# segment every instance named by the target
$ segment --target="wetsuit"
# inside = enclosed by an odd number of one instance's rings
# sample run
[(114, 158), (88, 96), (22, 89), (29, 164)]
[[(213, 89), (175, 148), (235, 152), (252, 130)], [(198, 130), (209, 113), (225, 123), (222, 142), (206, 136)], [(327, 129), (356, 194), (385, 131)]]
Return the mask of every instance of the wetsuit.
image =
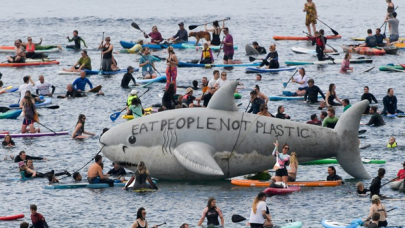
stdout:
[[(103, 54), (102, 63), (102, 70), (105, 71), (112, 71), (111, 67), (112, 63), (112, 51), (114, 50), (112, 50), (108, 52)], [(111, 44), (109, 45), (103, 45), (102, 51), (104, 52), (108, 50)]]
[(124, 168), (123, 167), (119, 167), (119, 169), (117, 170), (114, 168), (108, 171), (108, 175), (109, 174), (113, 176), (127, 175), (126, 174), (126, 172)]
[(85, 88), (86, 84), (89, 84), (91, 90), (93, 87), (93, 86), (89, 79), (87, 78), (83, 78), (83, 79), (81, 77), (77, 78), (72, 84), (74, 88), (78, 90), (85, 91)]
[(378, 176), (376, 177), (372, 180), (369, 190), (370, 188), (370, 199), (373, 195), (377, 195), (381, 197), (380, 193), (381, 183), (381, 177)]
[(135, 83), (133, 84), (136, 84), (136, 80), (135, 79), (131, 73), (127, 72), (123, 77), (121, 83), (121, 87), (124, 88), (129, 88), (129, 86), (128, 86), (131, 80)]
[(174, 98), (174, 94), (171, 94), (166, 91), (165, 92), (163, 95), (162, 100), (162, 106), (163, 106), (167, 107), (165, 108), (169, 110), (171, 109), (175, 109), (176, 101)]
[(81, 49), (81, 45), (80, 42), (83, 42), (84, 46), (86, 46), (86, 44), (84, 40), (79, 36), (73, 36), (72, 39), (69, 39), (68, 37), (68, 41), (70, 42), (74, 41), (75, 44), (73, 45), (67, 45), (66, 48), (76, 49), (77, 50)]
[[(146, 173), (140, 174), (138, 170), (134, 173), (133, 177), (135, 177), (135, 183), (133, 186), (132, 190), (147, 189), (158, 189), (156, 185), (154, 184), (149, 175), (145, 174)], [(149, 185), (145, 182), (148, 181), (150, 185)]]
[[(376, 102), (374, 103), (378, 103), (378, 102), (374, 95), (370, 93), (365, 93), (361, 96), (361, 100), (363, 100), (367, 99), (371, 105), (372, 101)], [(369, 105), (363, 113), (364, 114), (369, 114), (369, 111), (370, 107)]]
[(275, 147), (272, 153), (273, 156), (275, 156), (278, 162), (280, 168), (276, 170), (276, 175), (274, 176), (280, 176), (280, 177), (284, 176), (288, 176), (288, 172), (286, 166), (288, 165), (290, 158), (291, 157), (287, 154), (278, 153), (278, 155), (276, 154), (277, 148), (278, 147)]
[(332, 128), (333, 129), (336, 125), (338, 121), (338, 118), (336, 116), (332, 117), (332, 118), (328, 116), (328, 117), (325, 118), (322, 124), (323, 128), (324, 127)]
[(260, 53), (258, 54), (266, 54), (267, 52), (265, 48), (264, 47), (260, 47), (260, 46), (256, 49), (254, 49)]
[(325, 96), (319, 87), (315, 85), (311, 86), (313, 87), (308, 87), (306, 88), (306, 92), (304, 96), (304, 101), (307, 101), (307, 96), (308, 98), (308, 102), (312, 104), (318, 102), (318, 92), (321, 95), (324, 100), (325, 100)]
[(379, 113), (375, 112), (377, 113), (374, 113), (371, 117), (369, 121), (366, 125), (374, 125), (376, 127), (385, 125), (385, 123), (382, 117)]
[(264, 100), (260, 98), (257, 97), (252, 103), (251, 101), (251, 107), (248, 111), (248, 113), (256, 114), (260, 111), (260, 107), (263, 103), (264, 105)]
[[(26, 160), (43, 160), (43, 159), (42, 157), (38, 157), (26, 155)], [(15, 155), (14, 162), (16, 162), (25, 161), (21, 159), (20, 155), (17, 155), (16, 157)]]
[(219, 221), (218, 217), (219, 219), (219, 214), (215, 207), (213, 208), (209, 208), (206, 213), (207, 223), (207, 225), (213, 225), (218, 226), (220, 225)]
[(34, 213), (36, 214), (31, 214), (32, 228), (48, 228), (48, 226), (47, 222), (46, 222), (44, 217), (39, 213)]
[(285, 119), (290, 119), (290, 117), (286, 117), (286, 114), (282, 113), (277, 113), (276, 116), (276, 118)]
[(381, 114), (389, 114), (387, 113), (393, 114), (398, 113), (402, 113), (404, 112), (398, 109), (397, 108), (397, 100), (396, 96), (392, 96), (386, 95), (383, 99), (384, 108)]
[(371, 190), (365, 188), (361, 191), (358, 189), (356, 190), (357, 194), (365, 194)]
[(220, 29), (214, 29), (212, 36), (212, 40), (210, 44), (214, 46), (219, 46), (221, 44), (220, 35), (221, 32)]
[(74, 89), (71, 90), (73, 91), (67, 91), (65, 96), (68, 98), (69, 97), (75, 98), (76, 97), (82, 97), (86, 95), (84, 94), (83, 93), (78, 91)]
[(330, 93), (329, 98), (328, 96), (328, 101), (329, 105), (334, 106), (341, 106), (341, 105), (340, 103), (336, 103), (334, 102), (336, 95), (335, 97), (335, 93)]
[(204, 100), (203, 105), (205, 107), (207, 107), (209, 102), (213, 95), (210, 93), (205, 94), (202, 98), (203, 102)]
[[(11, 139), (9, 143), (8, 143), (5, 141), (2, 142), (3, 147), (4, 146), (8, 146), (8, 144), (12, 144), (10, 145), (15, 146), (15, 142), (12, 140)], [(18, 155), (18, 157), (19, 157), (19, 156)]]
[[(336, 174), (332, 176), (328, 175), (327, 177), (327, 181), (335, 181), (342, 180), (342, 178), (338, 175)], [(343, 181), (342, 182), (343, 184)]]
[[(270, 69), (279, 68), (278, 55), (277, 51), (272, 52), (268, 53), (265, 59), (263, 59), (262, 64), (261, 62), (260, 67), (265, 66), (263, 65), (269, 66)], [(270, 62), (268, 62), (268, 59), (271, 58)]]
[(324, 51), (325, 49), (325, 44), (326, 44), (325, 40), (323, 36), (318, 36), (320, 37), (315, 38), (316, 50), (317, 56), (319, 61), (322, 61), (332, 59), (333, 61), (333, 59), (329, 57), (325, 57)]

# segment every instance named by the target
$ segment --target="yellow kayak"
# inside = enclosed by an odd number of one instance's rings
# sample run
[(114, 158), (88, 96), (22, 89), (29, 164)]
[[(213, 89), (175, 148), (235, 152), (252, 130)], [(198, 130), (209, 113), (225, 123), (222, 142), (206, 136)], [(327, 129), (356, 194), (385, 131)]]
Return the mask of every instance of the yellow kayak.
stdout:
[[(153, 111), (152, 107), (148, 107), (150, 108), (145, 108), (144, 110), (145, 112), (143, 116), (152, 114), (152, 113), (154, 110)], [(125, 119), (129, 120), (134, 119), (134, 116), (132, 115), (123, 115), (122, 118)]]

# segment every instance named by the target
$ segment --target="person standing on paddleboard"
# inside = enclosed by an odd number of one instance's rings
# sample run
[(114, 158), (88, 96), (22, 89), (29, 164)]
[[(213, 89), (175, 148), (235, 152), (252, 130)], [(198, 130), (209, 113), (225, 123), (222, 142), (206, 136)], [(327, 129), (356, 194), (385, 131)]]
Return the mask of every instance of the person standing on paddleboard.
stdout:
[(397, 13), (395, 12), (392, 13), (392, 18), (387, 19), (386, 21), (389, 25), (389, 30), (390, 34), (389, 39), (389, 43), (398, 41), (399, 37), (399, 20), (397, 18)]
[(237, 61), (233, 61), (234, 51), (233, 38), (231, 34), (229, 33), (229, 29), (228, 27), (224, 27), (223, 30), (225, 37), (223, 41), (221, 43), (223, 46), (224, 55), (223, 59), (223, 63), (226, 64), (238, 64), (238, 62)]
[(287, 153), (289, 150), (289, 145), (286, 143), (284, 144), (281, 155), (278, 151), (279, 144), (277, 139), (275, 143), (274, 142), (275, 147), (272, 153), (273, 156), (275, 156), (279, 165), (279, 167), (276, 171), (275, 176), (275, 181), (278, 182), (282, 182), (286, 184), (287, 186), (288, 178), (288, 172), (286, 166), (288, 166), (290, 162), (290, 157)]
[(109, 42), (111, 41), (110, 37), (107, 36), (105, 39), (105, 45), (102, 40), (98, 48), (98, 49), (102, 49), (101, 56), (102, 54), (102, 71), (112, 71), (112, 69), (111, 67), (113, 63), (113, 55), (112, 57), (113, 49), (113, 45)]
[(225, 20), (223, 20), (223, 22), (222, 29), (219, 25), (218, 21), (214, 21), (213, 23), (213, 27), (212, 29), (208, 29), (207, 26), (207, 24), (203, 25), (205, 26), (205, 31), (208, 32), (212, 32), (212, 39), (210, 43), (211, 46), (219, 46), (221, 43), (220, 36), (221, 32), (225, 27)]
[(172, 83), (173, 83), (175, 87), (174, 93), (175, 92), (176, 94), (177, 86), (176, 82), (177, 74), (177, 67), (179, 63), (179, 62), (172, 46), (169, 46), (167, 49), (169, 55), (166, 62), (167, 67), (166, 68), (166, 85), (165, 89), (167, 90), (171, 82)]
[(316, 25), (317, 23), (316, 19), (318, 18), (316, 7), (312, 0), (307, 0), (307, 3), (304, 4), (304, 7), (303, 12), (306, 12), (306, 20), (305, 25), (306, 25), (308, 30), (309, 36), (312, 36), (310, 25), (312, 24), (313, 31), (315, 34), (316, 29)]
[[(216, 226), (224, 226), (224, 220), (222, 212), (219, 207), (217, 207), (215, 198), (210, 197), (208, 200), (207, 207), (203, 210), (202, 215), (199, 222), (197, 226), (201, 226), (204, 221), (205, 218), (207, 218), (207, 226), (213, 225)], [(221, 221), (221, 225), (218, 219), (219, 217)]]

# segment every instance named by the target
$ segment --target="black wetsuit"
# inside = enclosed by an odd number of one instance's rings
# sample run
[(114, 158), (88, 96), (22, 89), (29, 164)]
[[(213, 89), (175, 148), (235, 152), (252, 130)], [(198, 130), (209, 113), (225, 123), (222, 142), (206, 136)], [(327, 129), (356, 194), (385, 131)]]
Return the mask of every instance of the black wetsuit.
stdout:
[(65, 96), (68, 98), (69, 97), (75, 98), (76, 97), (81, 97), (85, 96), (85, 94), (74, 89), (71, 91), (67, 91)]
[[(26, 155), (26, 159), (24, 160), (43, 160), (43, 159), (42, 157), (38, 157)], [(16, 157), (15, 155), (14, 162), (16, 162), (25, 161), (21, 159), (20, 155), (17, 155)]]
[(307, 96), (308, 98), (309, 103), (317, 103), (318, 101), (318, 92), (321, 95), (324, 100), (325, 100), (325, 96), (319, 87), (315, 85), (311, 86), (313, 87), (308, 87), (306, 88), (306, 92), (304, 97), (304, 101), (307, 101)]
[(80, 44), (81, 40), (85, 45), (85, 41), (79, 36), (73, 36), (72, 39), (69, 39), (68, 37), (69, 42), (74, 41), (75, 44), (73, 45), (69, 45), (65, 46), (68, 48), (77, 49), (75, 50), (81, 49), (81, 42)]
[(258, 49), (256, 49), (259, 53), (260, 54), (266, 54), (267, 52), (265, 48), (264, 47), (260, 47), (259, 45)]
[(117, 170), (113, 168), (114, 169), (109, 170), (108, 174), (111, 174), (109, 175), (115, 176), (126, 175), (126, 172), (124, 168), (123, 167), (119, 167), (119, 169)]
[[(374, 103), (378, 103), (378, 102), (374, 95), (370, 93), (365, 93), (361, 96), (361, 100), (363, 100), (367, 99), (371, 105), (372, 101), (376, 102)], [(370, 107), (369, 105), (363, 113), (364, 114), (369, 114), (369, 111)]]
[(384, 108), (381, 114), (385, 114), (390, 113), (390, 114), (399, 113), (403, 113), (403, 111), (397, 109), (397, 100), (396, 96), (392, 96), (386, 95), (383, 99)]
[(328, 101), (329, 105), (334, 106), (341, 106), (341, 105), (340, 103), (336, 103), (334, 102), (335, 98), (336, 97), (334, 93), (330, 93), (329, 98), (328, 96)]
[[(271, 52), (267, 54), (267, 55), (260, 65), (260, 67), (265, 66), (263, 65), (269, 66), (270, 70), (271, 69), (279, 68), (278, 55), (277, 51), (273, 52)], [(271, 58), (270, 62), (268, 62), (268, 59)]]
[(361, 191), (358, 189), (356, 190), (357, 194), (365, 194), (371, 190), (365, 188)]
[(5, 141), (2, 142), (3, 147), (4, 146), (7, 146), (8, 144), (12, 144), (10, 145), (15, 146), (15, 142), (12, 140), (10, 140), (10, 143), (8, 143)]
[(123, 88), (127, 88), (130, 86), (128, 86), (131, 80), (135, 83), (133, 84), (136, 84), (136, 80), (135, 79), (131, 73), (128, 72), (125, 74), (124, 75), (121, 82), (121, 87)]
[(385, 124), (385, 123), (382, 117), (379, 113), (374, 113), (371, 117), (369, 121), (366, 125), (374, 125), (375, 127), (380, 126), (386, 125)]
[(214, 208), (209, 208), (205, 216), (206, 216), (207, 220), (207, 225), (212, 225), (219, 226), (220, 224), (218, 218), (219, 218), (219, 214), (217, 210)]
[(171, 109), (175, 109), (176, 101), (174, 98), (174, 94), (171, 94), (166, 91), (163, 96), (162, 99), (162, 106), (163, 106), (167, 107), (165, 108), (169, 110)]
[(206, 94), (202, 97), (203, 102), (204, 100), (203, 105), (205, 107), (207, 107), (209, 102), (213, 95), (210, 93)]
[(343, 182), (342, 177), (340, 177), (340, 176), (336, 174), (332, 176), (328, 175), (327, 177), (327, 181), (335, 181), (342, 180), (342, 184)]
[(285, 119), (290, 119), (290, 117), (289, 116), (287, 117), (286, 118), (286, 114), (282, 113), (277, 113), (276, 116), (276, 118)]
[(251, 107), (248, 112), (248, 113), (257, 114), (259, 111), (260, 113), (260, 107), (263, 103), (264, 105), (264, 100), (260, 98), (257, 97), (252, 103), (251, 101)]
[(370, 199), (373, 195), (377, 195), (380, 196), (381, 180), (382, 180), (381, 177), (378, 176), (376, 177), (372, 180), (369, 190), (370, 188)]

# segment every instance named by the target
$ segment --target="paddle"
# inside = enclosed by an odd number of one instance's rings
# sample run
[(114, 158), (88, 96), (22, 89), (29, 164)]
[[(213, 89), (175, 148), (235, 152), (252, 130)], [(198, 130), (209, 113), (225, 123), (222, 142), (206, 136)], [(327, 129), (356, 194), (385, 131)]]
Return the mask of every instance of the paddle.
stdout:
[(131, 25), (132, 27), (144, 33), (145, 33), (142, 29), (141, 30), (139, 26), (137, 26), (139, 25), (134, 22), (132, 22)]
[(246, 113), (251, 103), (251, 101), (249, 101), (249, 103), (245, 110), (245, 114)]
[[(334, 52), (338, 52), (339, 51), (328, 44), (325, 43), (325, 45), (326, 45), (332, 49), (333, 49)], [(303, 31), (303, 33), (309, 35), (307, 32)]]
[(401, 175), (397, 177), (392, 179), (386, 183), (381, 185), (381, 187), (380, 188), (392, 182), (405, 175), (405, 173), (401, 174)]
[[(317, 18), (315, 19), (317, 20), (326, 26), (330, 29), (331, 29), (332, 33), (336, 36), (340, 34), (335, 30), (330, 27), (325, 23)], [(310, 15), (315, 16), (313, 14)]]
[(166, 225), (166, 222), (164, 222), (164, 223), (156, 225), (158, 227), (164, 225)]
[(11, 108), (6, 107), (0, 107), (0, 113), (6, 112), (12, 109), (9, 109)]
[(370, 68), (363, 72), (364, 73), (369, 72), (376, 67), (374, 67), (374, 66)]
[(53, 109), (57, 109), (61, 106), (57, 105), (52, 105), (54, 106), (48, 106), (42, 108)]
[[(102, 75), (102, 61), (103, 57), (102, 50), (101, 48), (101, 53), (100, 66), (99, 70), (98, 75)], [(104, 35), (104, 31), (102, 34), (102, 40), (101, 45), (103, 48)]]
[[(381, 24), (380, 29), (384, 26), (384, 24), (388, 23), (384, 21), (382, 25)], [(394, 13), (398, 7), (398, 6), (394, 9)]]
[(225, 37), (225, 35), (223, 38), (220, 46), (219, 49), (217, 56), (217, 59), (223, 47), (223, 43), (222, 42), (224, 41)]
[(44, 125), (36, 121), (35, 122), (49, 130), (55, 134), (57, 134), (57, 133)]
[[(152, 65), (152, 68), (160, 75), (158, 76), (162, 76), (159, 71), (155, 68), (153, 64), (149, 63), (148, 63), (151, 67)], [(155, 82), (156, 81), (151, 81), (153, 82), (150, 82), (142, 86), (143, 88)], [(143, 55), (140, 53), (139, 53), (143, 59), (147, 61), (147, 59), (143, 56), (145, 55)]]
[(291, 76), (287, 82), (288, 83), (283, 83), (284, 88), (284, 90), (290, 81), (295, 75), (298, 71), (297, 69), (294, 74)]
[[(125, 108), (118, 112), (116, 112), (110, 115), (110, 119), (113, 121), (115, 121), (120, 115), (125, 109), (126, 111), (126, 106)], [(144, 93), (137, 97), (139, 98), (149, 91), (150, 89), (148, 88)]]
[[(189, 30), (193, 30), (199, 26), (205, 25), (206, 24), (216, 22), (214, 21), (212, 22), (208, 22), (203, 24), (197, 25), (191, 25), (189, 26)], [(222, 20), (217, 20), (219, 21), (217, 22), (222, 21), (230, 20), (230, 17), (228, 17)]]

